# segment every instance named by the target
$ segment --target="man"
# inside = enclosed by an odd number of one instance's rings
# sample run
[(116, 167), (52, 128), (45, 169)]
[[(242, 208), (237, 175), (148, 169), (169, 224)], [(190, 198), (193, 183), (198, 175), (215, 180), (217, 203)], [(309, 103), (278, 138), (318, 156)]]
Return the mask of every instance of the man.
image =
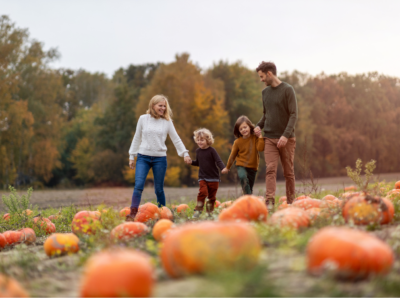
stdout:
[(294, 129), (298, 115), (297, 106), (297, 102), (294, 90), (292, 86), (279, 80), (275, 64), (271, 62), (263, 62), (256, 69), (261, 81), (267, 86), (262, 92), (263, 108), (263, 116), (258, 123), (254, 131), (258, 137), (264, 129), (265, 143), (264, 155), (267, 168), (266, 171), (266, 203), (269, 210), (272, 210), (275, 202), (276, 182), (276, 175), (279, 158), (282, 164), (286, 183), (286, 189), (287, 203), (290, 204), (294, 201), (295, 191), (294, 158), (296, 143)]

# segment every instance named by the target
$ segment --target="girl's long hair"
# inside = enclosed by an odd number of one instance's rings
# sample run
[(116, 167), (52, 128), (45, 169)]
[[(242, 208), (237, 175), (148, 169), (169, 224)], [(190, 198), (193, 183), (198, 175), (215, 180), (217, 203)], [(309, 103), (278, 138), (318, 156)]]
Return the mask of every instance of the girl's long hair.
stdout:
[[(163, 118), (169, 121), (172, 120), (172, 111), (169, 105), (169, 103), (167, 97), (161, 94), (157, 95), (156, 95), (150, 100), (149, 105), (149, 107), (146, 113), (157, 119), (162, 118)], [(166, 103), (166, 109), (163, 116), (160, 116), (154, 109), (154, 105), (155, 105), (162, 101), (165, 101)]]
[(246, 123), (250, 128), (250, 134), (254, 134), (254, 130), (255, 126), (254, 125), (250, 120), (249, 118), (243, 115), (237, 119), (237, 120), (234, 127), (234, 132), (233, 132), (236, 138), (239, 138), (243, 136), (240, 133), (239, 128), (242, 123)]

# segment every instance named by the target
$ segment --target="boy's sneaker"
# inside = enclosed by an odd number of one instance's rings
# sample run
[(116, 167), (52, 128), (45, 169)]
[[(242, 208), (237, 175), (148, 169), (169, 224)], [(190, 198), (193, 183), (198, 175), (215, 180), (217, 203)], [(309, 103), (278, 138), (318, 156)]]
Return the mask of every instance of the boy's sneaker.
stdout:
[(196, 219), (200, 217), (200, 212), (196, 210), (195, 209), (193, 216), (191, 217)]

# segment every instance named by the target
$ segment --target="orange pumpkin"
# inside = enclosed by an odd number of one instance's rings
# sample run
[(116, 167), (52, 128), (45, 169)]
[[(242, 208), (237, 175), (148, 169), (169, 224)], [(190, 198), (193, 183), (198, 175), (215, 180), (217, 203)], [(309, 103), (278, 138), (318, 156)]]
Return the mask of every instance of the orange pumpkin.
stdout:
[(3, 215), (3, 219), (6, 221), (10, 220), (10, 213), (7, 213)]
[(394, 215), (395, 211), (393, 203), (388, 199), (386, 198), (382, 198), (383, 203), (386, 205), (387, 209), (383, 208), (386, 210), (381, 210), (382, 213), (381, 224), (387, 224), (391, 222), (392, 222)]
[(48, 234), (50, 234), (56, 232), (56, 228), (54, 224), (48, 218), (40, 217), (35, 217), (33, 220), (33, 222)]
[(332, 195), (327, 195), (323, 197), (322, 200), (326, 201), (330, 201), (338, 199), (334, 196)]
[(295, 199), (294, 201), (297, 201), (307, 199), (312, 199), (308, 196), (306, 195), (302, 195), (296, 198)]
[(287, 202), (287, 197), (285, 196), (281, 196), (279, 199), (279, 201), (280, 203), (285, 202)]
[(58, 219), (60, 217), (57, 215), (50, 215), (48, 218), (49, 220), (53, 222), (54, 221)]
[(345, 192), (352, 191), (356, 191), (357, 189), (357, 187), (353, 185), (346, 187), (344, 189)]
[(167, 219), (161, 219), (154, 225), (152, 233), (153, 236), (156, 241), (161, 241), (166, 232), (170, 230), (173, 226), (174, 224), (171, 220)]
[(22, 213), (25, 215), (29, 216), (34, 212), (32, 210), (28, 209), (27, 209)]
[(153, 274), (154, 276), (154, 269), (151, 263), (151, 259), (145, 254), (141, 252), (129, 249), (114, 249), (100, 252), (90, 257), (84, 266), (84, 273), (81, 286), (80, 297), (118, 297), (122, 296), (129, 297), (147, 297), (151, 296), (154, 283)]
[(130, 214), (130, 207), (126, 207), (121, 210), (119, 212), (120, 217), (126, 218), (125, 217)]
[(0, 233), (0, 250), (7, 246), (7, 241), (3, 234)]
[(156, 205), (149, 202), (140, 206), (137, 215), (136, 214), (135, 221), (136, 221), (144, 223), (151, 220), (157, 220), (161, 217), (161, 213), (159, 209)]
[(395, 185), (395, 189), (400, 189), (400, 180), (396, 182)]
[(217, 200), (215, 202), (215, 208), (218, 208), (221, 204), (221, 202)]
[(392, 201), (393, 200), (397, 198), (398, 199), (400, 199), (400, 189), (394, 189), (390, 191), (386, 194), (386, 198), (387, 198)]
[(188, 208), (190, 207), (186, 204), (181, 204), (177, 206), (177, 213), (186, 212), (186, 210), (190, 209)]
[(148, 233), (149, 232), (149, 228), (143, 223), (139, 222), (126, 222), (119, 225), (112, 230), (110, 234), (110, 238), (113, 239), (127, 240), (141, 236)]
[(343, 201), (338, 199), (333, 199), (335, 200), (325, 200), (321, 202), (320, 207), (321, 208), (325, 209), (326, 208), (332, 209), (336, 208), (340, 208), (344, 202)]
[(160, 256), (165, 271), (172, 277), (181, 277), (190, 274), (224, 271), (235, 269), (239, 270), (250, 269), (257, 263), (261, 248), (260, 241), (257, 234), (250, 224), (242, 222), (200, 222), (192, 224), (186, 224), (173, 229), (164, 238)]
[(321, 203), (321, 200), (308, 198), (307, 198), (300, 200), (296, 200), (292, 205), (293, 207), (297, 207), (302, 209), (305, 210), (312, 208), (319, 208)]
[(14, 278), (0, 274), (0, 297), (29, 297), (28, 293), (25, 290)]
[(95, 234), (97, 228), (99, 227), (100, 223), (99, 218), (100, 220), (100, 212), (96, 211), (81, 211), (77, 213), (76, 213), (71, 223), (71, 228), (73, 233), (76, 234), (86, 234), (90, 235)]
[(231, 201), (228, 201), (221, 203), (219, 207), (222, 208), (226, 208), (232, 205), (233, 202)]
[(347, 223), (351, 220), (357, 225), (364, 225), (372, 223), (380, 223), (382, 216), (382, 210), (384, 211), (388, 210), (386, 205), (379, 197), (375, 197), (365, 194), (360, 195), (356, 195), (350, 198), (345, 204), (343, 208), (342, 214)]
[(310, 223), (309, 217), (306, 212), (302, 209), (295, 207), (291, 207), (289, 208), (283, 209), (276, 212), (271, 216), (269, 220), (269, 224), (276, 225), (278, 225), (282, 227), (291, 227), (293, 228), (308, 227)]
[(362, 193), (358, 192), (348, 191), (350, 192), (345, 192), (340, 195), (341, 198), (346, 199), (351, 198), (349, 197), (355, 196), (360, 194)]
[(16, 244), (21, 242), (22, 231), (7, 231), (3, 233), (3, 235), (6, 240), (7, 245), (11, 245)]
[(242, 220), (245, 221), (266, 221), (268, 216), (268, 210), (266, 204), (257, 197), (252, 195), (246, 195), (239, 198), (228, 208), (223, 210), (219, 215), (219, 220), (222, 221)]
[(311, 208), (307, 210), (305, 210), (305, 211), (309, 217), (311, 225), (312, 224), (314, 223), (316, 219), (321, 217), (329, 219), (331, 216), (331, 214), (327, 211), (323, 209), (319, 208)]
[(55, 233), (48, 237), (44, 243), (44, 248), (45, 252), (49, 257), (75, 253), (79, 251), (79, 238), (75, 234), (71, 233)]
[(367, 277), (372, 274), (384, 274), (388, 273), (394, 261), (394, 255), (389, 245), (372, 235), (366, 232), (345, 227), (325, 227), (316, 233), (310, 240), (307, 246), (307, 266), (308, 270), (311, 274), (318, 275), (322, 274), (325, 270), (330, 269), (336, 277), (344, 278), (353, 280)]
[(21, 232), (21, 234), (20, 241), (24, 242), (26, 244), (32, 244), (36, 242), (36, 235), (34, 230), (30, 228), (24, 228), (20, 230), (17, 232)]
[(172, 212), (168, 207), (164, 206), (159, 209), (161, 209), (160, 212), (161, 214), (160, 218), (163, 219), (167, 219), (173, 221), (174, 217)]

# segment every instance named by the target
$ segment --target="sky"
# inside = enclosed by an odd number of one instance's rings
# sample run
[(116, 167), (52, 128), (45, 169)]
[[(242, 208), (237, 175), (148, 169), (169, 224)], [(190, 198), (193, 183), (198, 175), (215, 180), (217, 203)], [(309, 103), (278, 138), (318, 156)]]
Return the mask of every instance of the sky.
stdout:
[(359, 0), (270, 1), (266, 0), (203, 0), (199, 1), (179, 0), (66, 0), (48, 1), (0, 0), (0, 14), (9, 16), (18, 28), (28, 28), (31, 37), (44, 43), (45, 49), (57, 48), (62, 57), (50, 66), (58, 68), (84, 69), (91, 72), (104, 72), (110, 77), (119, 68), (134, 64), (162, 62), (167, 63), (173, 62), (177, 53), (189, 52), (192, 61), (205, 69), (222, 60), (232, 63), (237, 61), (254, 70), (261, 61), (274, 61), (279, 72), (296, 70), (314, 75), (321, 73), (332, 74), (343, 72), (357, 74), (375, 71), (387, 75), (400, 77), (400, 62), (398, 58), (400, 51), (400, 1), (381, 0), (377, 1)]

